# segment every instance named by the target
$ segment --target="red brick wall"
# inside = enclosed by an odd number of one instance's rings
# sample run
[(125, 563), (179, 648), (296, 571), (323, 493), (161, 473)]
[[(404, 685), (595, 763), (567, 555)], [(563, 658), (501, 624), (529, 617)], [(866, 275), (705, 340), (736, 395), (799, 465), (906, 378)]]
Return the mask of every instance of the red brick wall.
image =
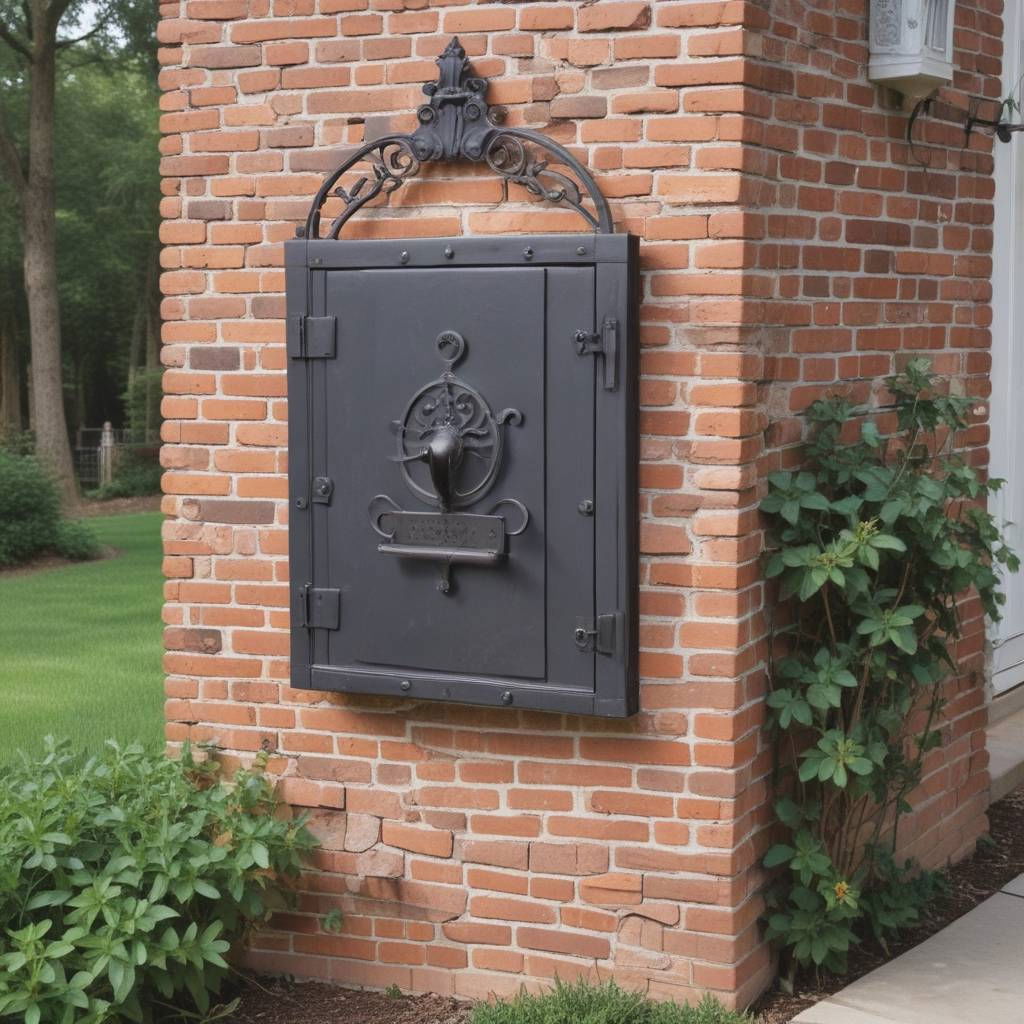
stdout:
[[(472, 2), (468, 0), (181, 0), (163, 5), (165, 415), (168, 741), (212, 740), (229, 760), (269, 747), (286, 798), (313, 811), (324, 846), (298, 907), (255, 943), (256, 965), (353, 984), (484, 996), (579, 973), (610, 975), (659, 997), (685, 999), (704, 989), (745, 1004), (767, 983), (771, 968), (757, 925), (770, 753), (760, 732), (765, 644), (757, 498), (759, 478), (789, 454), (800, 433), (799, 410), (826, 384), (849, 379), (866, 395), (903, 347), (939, 348), (940, 366), (981, 391), (985, 373), (988, 155), (941, 138), (943, 164), (926, 180), (907, 168), (900, 111), (886, 110), (864, 78), (864, 3), (845, 1)], [(292, 691), (287, 684), (287, 523), (282, 249), (326, 171), (368, 133), (408, 129), (435, 57), (455, 31), (514, 123), (542, 127), (595, 167), (620, 227), (642, 237), (641, 714), (627, 722)], [(351, 227), (365, 236), (578, 229), (570, 213), (500, 202), (504, 188), (476, 167), (427, 171), (385, 210), (366, 211)], [(948, 746), (934, 755), (919, 827), (955, 813), (959, 851), (981, 828), (985, 780), (980, 689), (968, 681), (956, 693)], [(992, 25), (961, 27), (961, 63), (984, 90), (991, 68), (978, 65)], [(320, 917), (336, 907), (344, 914), (341, 934), (323, 932)], [(883, 215), (910, 229), (882, 237)], [(927, 200), (936, 175), (952, 197)], [(967, 646), (979, 665), (980, 623)], [(983, 20), (975, 0), (958, 17)]]
[[(748, 184), (757, 199), (748, 206), (748, 277), (750, 344), (764, 352), (769, 385), (764, 393), (769, 424), (760, 474), (797, 460), (803, 408), (826, 392), (842, 389), (864, 402), (885, 402), (882, 380), (913, 356), (926, 355), (959, 392), (979, 398), (971, 426), (958, 441), (977, 465), (987, 465), (993, 185), (992, 137), (976, 131), (965, 148), (962, 113), (972, 100), (999, 99), (1002, 44), (1001, 0), (957, 0), (954, 84), (941, 92), (933, 112), (915, 122), (913, 152), (906, 141), (909, 112), (895, 95), (866, 81), (867, 3), (862, 0), (773, 0), (763, 5), (771, 20), (757, 40), (755, 116), (748, 121)], [(916, 813), (901, 824), (901, 847), (931, 867), (965, 856), (986, 826), (988, 777), (985, 744), (985, 627), (977, 600), (964, 605), (965, 637), (958, 650), (962, 673), (948, 684), (942, 747), (929, 755), (924, 781), (913, 797)], [(982, 116), (994, 116), (994, 104), (982, 103)]]

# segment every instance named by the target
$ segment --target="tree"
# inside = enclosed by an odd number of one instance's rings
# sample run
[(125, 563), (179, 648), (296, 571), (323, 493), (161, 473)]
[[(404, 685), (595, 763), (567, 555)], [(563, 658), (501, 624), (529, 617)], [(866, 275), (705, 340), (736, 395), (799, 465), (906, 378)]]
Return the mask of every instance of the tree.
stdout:
[[(145, 432), (147, 407), (150, 411), (150, 428), (156, 428), (159, 385), (159, 202), (158, 99), (155, 81), (139, 62), (121, 61), (75, 67), (62, 74), (57, 93), (56, 148), (58, 264), (68, 416), (73, 433), (76, 426), (96, 426), (106, 420)], [(154, 401), (138, 404), (148, 385)], [(126, 391), (135, 399), (125, 408)]]
[(24, 371), (24, 340), (27, 333), (19, 242), (18, 216), (0, 177), (0, 443), (19, 434), (25, 427), (23, 393)]
[[(87, 41), (106, 41), (112, 50), (146, 37), (139, 27), (145, 20), (140, 13), (144, 6), (135, 0), (106, 0), (97, 4), (84, 0), (0, 0), (0, 40), (16, 63), (9, 65), (8, 80), (15, 87), (0, 94), (0, 172), (12, 187), (18, 203), (23, 254), (23, 276), (28, 309), (31, 368), (31, 402), (37, 453), (55, 474), (65, 505), (77, 503), (77, 490), (71, 456), (64, 404), (60, 306), (57, 269), (56, 189), (54, 147), (58, 65), (65, 55)], [(19, 132), (1, 96), (27, 88), (28, 95), (26, 123)]]

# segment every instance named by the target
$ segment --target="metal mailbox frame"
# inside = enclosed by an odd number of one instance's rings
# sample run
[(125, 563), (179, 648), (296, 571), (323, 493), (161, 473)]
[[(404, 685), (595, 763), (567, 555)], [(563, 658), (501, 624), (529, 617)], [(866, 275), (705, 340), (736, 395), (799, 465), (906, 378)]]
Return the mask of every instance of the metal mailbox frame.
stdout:
[[(370, 142), (327, 179), (298, 238), (285, 244), (289, 415), (289, 522), (292, 635), (291, 680), (293, 687), (617, 717), (632, 715), (638, 710), (637, 625), (638, 546), (637, 501), (638, 318), (639, 294), (637, 238), (612, 232), (609, 207), (586, 170), (550, 139), (517, 129), (515, 142), (498, 141), (510, 132), (494, 125), (482, 100), (486, 84), (471, 78), (465, 56), (455, 39), (439, 60), (444, 86), (424, 89), (432, 99), (420, 112), (421, 129), (414, 135)], [(458, 275), (467, 268), (517, 267), (593, 269), (594, 283), (593, 324), (552, 343), (574, 345), (579, 358), (601, 360), (591, 379), (594, 389), (594, 494), (578, 510), (594, 522), (594, 618), (580, 617), (569, 643), (594, 660), (594, 692), (558, 683), (377, 665), (339, 665), (331, 662), (329, 635), (346, 615), (342, 591), (335, 579), (325, 588), (318, 563), (337, 490), (351, 485), (325, 476), (310, 441), (324, 414), (314, 384), (325, 360), (335, 359), (348, 343), (344, 311), (327, 307), (328, 274), (340, 271), (386, 270), (400, 276), (404, 271), (430, 269)], [(573, 207), (596, 228), (595, 233), (349, 241), (337, 238), (349, 217), (374, 195), (398, 187), (391, 170), (394, 152), (425, 158), (423, 128), (427, 128), (436, 158), (484, 159), (501, 174), (494, 152), (540, 138), (548, 151), (564, 154), (588, 196), (565, 187), (546, 161), (518, 162), (519, 176), (509, 176), (541, 198)], [(347, 189), (338, 184), (344, 173), (369, 154), (375, 182), (367, 191), (366, 179)], [(345, 208), (321, 238), (320, 211), (331, 196), (343, 199)], [(471, 105), (480, 104), (474, 131), (470, 133), (463, 118)], [(585, 198), (593, 201), (595, 213), (584, 211)], [(529, 185), (544, 180), (539, 193)], [(385, 150), (401, 138), (391, 156)], [(455, 115), (445, 104), (456, 102)]]

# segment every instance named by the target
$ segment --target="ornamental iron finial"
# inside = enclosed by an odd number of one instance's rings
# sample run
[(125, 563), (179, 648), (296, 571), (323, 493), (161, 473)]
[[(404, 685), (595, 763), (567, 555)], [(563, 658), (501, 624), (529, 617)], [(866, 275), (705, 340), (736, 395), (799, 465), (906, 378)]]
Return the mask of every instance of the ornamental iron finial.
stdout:
[(453, 38), (436, 62), (439, 68), (439, 81), (425, 84), (422, 91), (430, 99), (417, 110), (420, 125), (413, 135), (413, 148), (419, 160), (451, 160), (463, 156), (471, 160), (480, 160), (483, 155), (486, 138), (496, 127), (491, 118), (485, 99), (487, 81), (473, 75), (466, 54), (457, 37)]

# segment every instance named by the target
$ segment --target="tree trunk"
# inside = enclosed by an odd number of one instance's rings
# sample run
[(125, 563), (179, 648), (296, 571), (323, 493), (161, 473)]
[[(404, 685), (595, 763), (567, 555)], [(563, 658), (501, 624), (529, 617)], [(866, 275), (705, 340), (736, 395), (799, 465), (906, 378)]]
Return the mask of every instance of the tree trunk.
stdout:
[(22, 429), (21, 384), (20, 363), (16, 346), (13, 318), (0, 319), (0, 435), (20, 433)]
[(56, 45), (42, 24), (35, 36), (30, 72), (29, 168), (22, 200), (24, 259), (24, 276), (29, 312), (31, 355), (31, 383), (37, 455), (54, 474), (65, 508), (72, 509), (78, 505), (78, 492), (70, 449), (64, 405), (60, 317), (57, 281), (56, 219), (55, 214), (54, 126), (56, 71)]
[(157, 246), (150, 261), (146, 287), (148, 299), (147, 306), (146, 337), (146, 396), (145, 439), (148, 444), (160, 428), (160, 405), (162, 390), (160, 375), (161, 323), (160, 305), (162, 296), (160, 286), (159, 246)]

